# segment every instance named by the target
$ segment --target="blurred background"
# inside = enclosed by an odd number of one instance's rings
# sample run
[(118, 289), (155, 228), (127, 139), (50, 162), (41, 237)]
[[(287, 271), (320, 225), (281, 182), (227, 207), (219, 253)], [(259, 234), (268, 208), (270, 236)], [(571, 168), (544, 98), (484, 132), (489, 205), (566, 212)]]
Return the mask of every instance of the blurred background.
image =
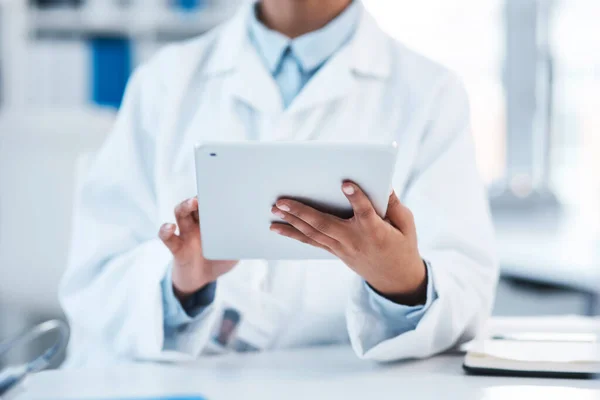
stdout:
[[(600, 24), (600, 0), (364, 0), (365, 5), (389, 34), (418, 51), (454, 69), (464, 80), (470, 93), (479, 168), (488, 186), (497, 229), (502, 271), (494, 315), (600, 315), (600, 263)], [(73, 200), (85, 162), (101, 144), (110, 129), (131, 71), (167, 43), (200, 35), (230, 17), (244, 0), (0, 0), (0, 340), (39, 321), (62, 316), (57, 299), (58, 282), (67, 262)], [(14, 357), (26, 357), (31, 348)]]

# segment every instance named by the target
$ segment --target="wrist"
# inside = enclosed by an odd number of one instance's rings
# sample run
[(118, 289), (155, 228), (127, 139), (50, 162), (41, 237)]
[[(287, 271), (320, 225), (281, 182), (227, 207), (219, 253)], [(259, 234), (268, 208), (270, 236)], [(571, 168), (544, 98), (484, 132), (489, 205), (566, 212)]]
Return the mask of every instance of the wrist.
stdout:
[(182, 304), (187, 303), (193, 296), (202, 291), (214, 282), (208, 282), (198, 287), (194, 290), (183, 290), (179, 289), (175, 283), (173, 283), (173, 292), (178, 301)]
[(173, 292), (175, 296), (182, 304), (186, 302), (193, 296), (215, 281), (204, 278), (198, 277), (191, 279), (188, 277), (177, 276), (177, 271), (175, 267), (173, 270), (172, 282), (172, 286)]
[(402, 277), (388, 279), (383, 282), (376, 282), (366, 281), (375, 292), (393, 302), (399, 304), (410, 306), (424, 305), (427, 300), (428, 277), (427, 266), (423, 260), (419, 256), (419, 259), (410, 270), (414, 271), (408, 277), (405, 273)]
[(186, 303), (191, 297), (195, 292), (181, 291), (173, 282), (172, 288), (176, 299), (182, 304)]

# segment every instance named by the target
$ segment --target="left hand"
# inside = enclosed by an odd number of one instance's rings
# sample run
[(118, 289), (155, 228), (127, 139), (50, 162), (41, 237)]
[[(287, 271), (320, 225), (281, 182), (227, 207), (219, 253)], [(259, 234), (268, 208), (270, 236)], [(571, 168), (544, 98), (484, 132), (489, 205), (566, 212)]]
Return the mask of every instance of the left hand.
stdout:
[(350, 202), (354, 211), (354, 217), (347, 220), (318, 211), (297, 201), (286, 199), (279, 200), (273, 208), (272, 213), (288, 223), (272, 223), (271, 230), (280, 234), (325, 250), (336, 256), (365, 280), (374, 289), (382, 295), (392, 300), (408, 305), (424, 304), (426, 295), (427, 270), (418, 250), (416, 229), (412, 212), (402, 204), (394, 192), (390, 195), (386, 218), (382, 219), (377, 213), (365, 193), (355, 184), (346, 181), (341, 188)]

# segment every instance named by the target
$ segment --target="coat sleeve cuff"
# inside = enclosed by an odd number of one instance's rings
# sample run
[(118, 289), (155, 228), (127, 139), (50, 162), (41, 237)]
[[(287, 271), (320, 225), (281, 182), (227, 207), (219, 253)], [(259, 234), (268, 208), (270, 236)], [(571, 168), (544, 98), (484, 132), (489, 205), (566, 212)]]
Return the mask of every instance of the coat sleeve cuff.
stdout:
[(429, 309), (437, 297), (432, 276), (430, 264), (426, 262), (427, 272), (427, 295), (425, 304), (417, 306), (408, 306), (396, 303), (382, 296), (376, 292), (369, 286), (367, 282), (362, 282), (367, 293), (369, 308), (374, 312), (381, 317), (384, 323), (387, 327), (386, 331), (389, 332), (390, 337), (383, 338), (383, 340), (389, 339), (415, 329), (424, 315)]
[(212, 283), (203, 288), (193, 295), (183, 304), (177, 299), (174, 293), (172, 281), (172, 265), (170, 265), (165, 276), (161, 282), (164, 314), (164, 324), (166, 328), (173, 329), (178, 329), (193, 322), (202, 316), (203, 312), (211, 305), (215, 297), (216, 287), (216, 283)]

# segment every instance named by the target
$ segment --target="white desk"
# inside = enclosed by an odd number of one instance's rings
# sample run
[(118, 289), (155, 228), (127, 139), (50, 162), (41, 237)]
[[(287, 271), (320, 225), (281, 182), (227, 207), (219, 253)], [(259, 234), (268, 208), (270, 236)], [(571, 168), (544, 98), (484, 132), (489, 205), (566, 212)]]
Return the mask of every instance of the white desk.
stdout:
[(26, 390), (17, 399), (102, 399), (181, 394), (201, 394), (209, 400), (232, 399), (288, 400), (329, 399), (341, 398), (346, 400), (384, 399), (508, 399), (512, 400), (545, 398), (550, 399), (589, 400), (600, 399), (600, 381), (481, 377), (465, 375), (461, 369), (462, 355), (443, 355), (430, 360), (381, 365), (357, 359), (349, 347), (333, 347), (331, 348), (309, 349), (248, 355), (234, 355), (218, 358), (209, 358), (187, 365), (134, 365), (100, 369), (45, 372), (32, 377), (26, 383)]

